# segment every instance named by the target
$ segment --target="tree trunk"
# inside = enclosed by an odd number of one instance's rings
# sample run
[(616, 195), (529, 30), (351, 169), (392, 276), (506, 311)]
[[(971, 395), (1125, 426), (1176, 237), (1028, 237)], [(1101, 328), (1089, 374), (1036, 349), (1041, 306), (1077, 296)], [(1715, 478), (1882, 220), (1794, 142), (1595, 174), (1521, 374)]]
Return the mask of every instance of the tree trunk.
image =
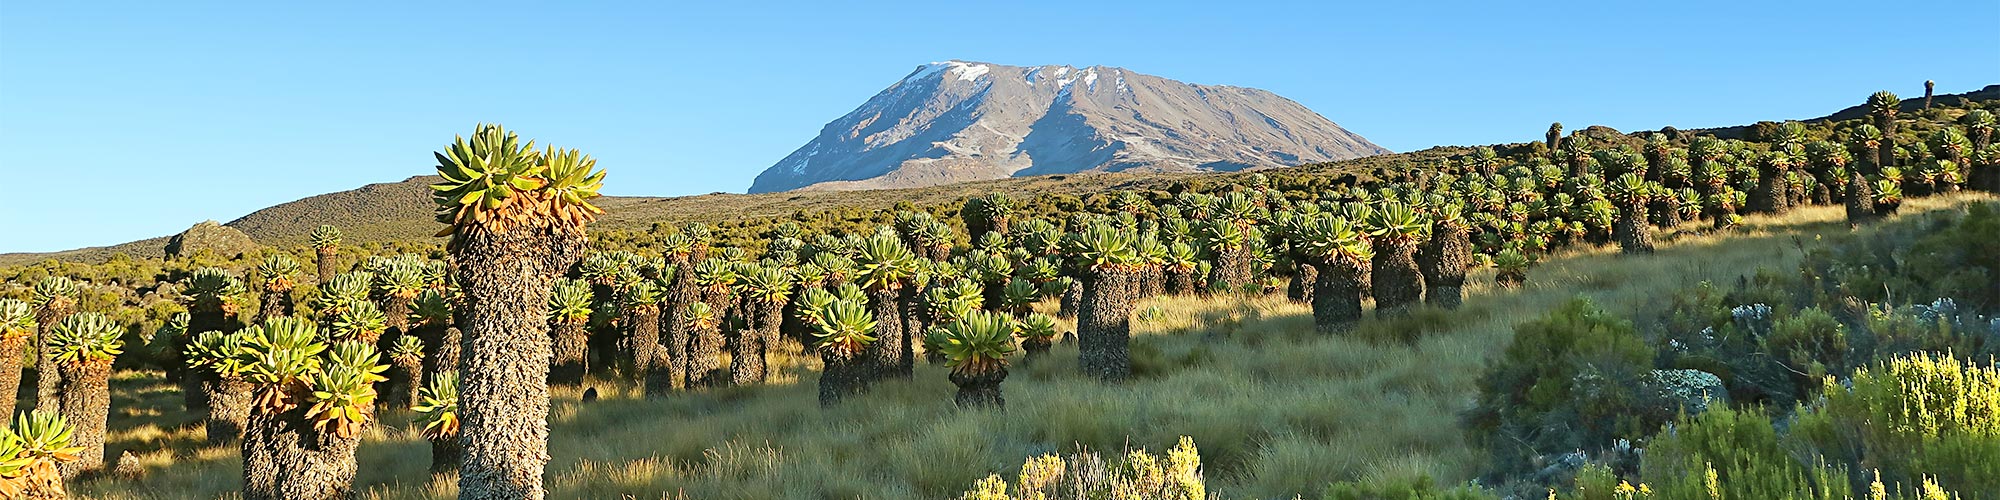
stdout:
[(1287, 299), (1296, 304), (1310, 304), (1312, 300), (1312, 283), (1316, 280), (1317, 270), (1313, 265), (1301, 261), (1295, 263), (1295, 272), (1287, 287)]
[[(915, 311), (921, 307), (918, 305), (919, 291), (914, 284), (907, 282), (899, 289), (897, 300), (898, 317), (889, 319), (900, 323), (902, 336), (901, 360), (894, 370), (895, 375), (906, 378), (913, 376), (916, 356), (915, 347), (921, 343), (925, 328)], [(772, 339), (776, 335), (767, 335), (766, 339)]]
[(1211, 281), (1221, 283), (1226, 286), (1228, 291), (1233, 293), (1242, 291), (1252, 280), (1251, 257), (1247, 246), (1239, 245), (1233, 247), (1225, 248), (1217, 252), (1216, 261), (1211, 273)]
[(106, 430), (110, 400), (108, 381), (112, 368), (111, 361), (78, 364), (60, 363), (63, 374), (62, 383), (59, 389), (60, 413), (74, 429), (69, 445), (81, 448), (76, 460), (59, 464), (58, 469), (66, 480), (85, 472), (102, 468), (104, 463)]
[(467, 437), (459, 484), (461, 499), (543, 499), (543, 476), (547, 460), (549, 390), (546, 384), (552, 351), (546, 318), (552, 282), (577, 260), (585, 241), (579, 228), (517, 226), (498, 234), (483, 226), (461, 227), (455, 241), (456, 273), (466, 300), (460, 358), (462, 435)]
[(691, 335), (686, 358), (687, 368), (685, 376), (685, 388), (716, 384), (716, 374), (721, 367), (721, 355), (725, 341), (717, 325), (698, 325), (688, 331)]
[(425, 338), (427, 347), (431, 348), (425, 355), (426, 383), (439, 373), (446, 370), (458, 370), (462, 343), (462, 333), (457, 327), (441, 327), (433, 325), (423, 329), (432, 332), (431, 338)]
[(819, 401), (822, 407), (830, 407), (849, 397), (865, 392), (869, 381), (867, 374), (866, 359), (858, 356), (842, 356), (823, 351), (821, 355), (823, 367), (818, 384)]
[(357, 469), (356, 452), (361, 440), (360, 436), (344, 438), (329, 432), (323, 433), (313, 428), (304, 415), (307, 407), (301, 406), (279, 413), (257, 412), (249, 418), (242, 445), (245, 480), (242, 495), (243, 500), (345, 500), (353, 497), (353, 479)]
[(765, 336), (754, 324), (758, 315), (752, 313), (751, 317), (746, 319), (746, 323), (753, 323), (742, 328), (733, 329), (729, 344), (732, 348), (730, 367), (731, 384), (737, 386), (747, 386), (761, 383), (766, 379), (765, 366)]
[(1034, 360), (1047, 355), (1052, 345), (1052, 339), (1048, 338), (1026, 338), (1021, 341), (1021, 345), (1024, 352), (1024, 360)]
[(1627, 254), (1649, 254), (1655, 252), (1655, 246), (1652, 236), (1653, 228), (1647, 220), (1647, 213), (1644, 204), (1623, 207), (1619, 218), (1615, 224), (1615, 229), (1622, 253)]
[(254, 317), (254, 323), (260, 324), (271, 318), (278, 317), (288, 317), (294, 315), (294, 306), (288, 292), (273, 290), (267, 288), (260, 295), (258, 312)]
[(1314, 285), (1313, 299), (1313, 314), (1315, 327), (1322, 333), (1335, 333), (1347, 331), (1362, 318), (1361, 300), (1363, 289), (1359, 280), (1362, 270), (1354, 266), (1335, 263), (1322, 263)]
[(626, 330), (620, 338), (618, 349), (620, 366), (629, 380), (643, 381), (651, 369), (659, 348), (659, 323), (661, 312), (657, 306), (638, 307), (628, 313)]
[(1078, 319), (1078, 338), (1081, 351), (1079, 360), (1082, 371), (1105, 381), (1121, 381), (1130, 375), (1129, 343), (1130, 331), (1130, 318), (1134, 305), (1132, 294), (1133, 271), (1109, 267), (1087, 270), (1083, 285), (1084, 291)]
[(416, 406), (419, 401), (419, 392), (425, 382), (421, 356), (391, 356), (389, 360), (391, 365), (387, 393), (381, 396), (381, 406), (392, 411), (406, 411)]
[(1081, 280), (1072, 280), (1070, 284), (1063, 290), (1059, 299), (1059, 306), (1058, 317), (1069, 319), (1077, 317), (1083, 300), (1084, 292), (1084, 287)]
[(1867, 224), (1875, 219), (1875, 212), (1872, 185), (1857, 171), (1852, 173), (1847, 181), (1845, 209), (1848, 225), (1852, 228)]
[(1174, 294), (1184, 296), (1196, 295), (1200, 293), (1200, 281), (1194, 267), (1183, 268), (1178, 266), (1173, 266), (1168, 271), (1166, 278), (1168, 291)]
[(60, 406), (58, 398), (61, 391), (62, 374), (54, 359), (54, 353), (49, 340), (57, 323), (71, 314), (74, 308), (74, 300), (66, 297), (56, 297), (36, 313), (38, 328), (34, 343), (36, 349), (37, 397), (35, 409), (50, 412), (58, 411)]
[(899, 308), (900, 290), (896, 288), (867, 290), (869, 310), (876, 320), (875, 341), (867, 345), (862, 354), (866, 371), (865, 378), (872, 380), (886, 378), (893, 375), (899, 376), (906, 347), (906, 335), (903, 331)]
[(1467, 265), (1471, 257), (1471, 245), (1467, 229), (1461, 225), (1437, 224), (1429, 238), (1419, 248), (1420, 271), (1424, 277), (1426, 303), (1448, 309), (1457, 309), (1462, 303), (1463, 294), (1462, 287), (1465, 280)]
[(577, 385), (582, 383), (588, 370), (589, 346), (589, 334), (583, 321), (559, 320), (551, 324), (552, 334), (552, 362), (550, 370), (550, 383), (554, 385)]
[(975, 408), (985, 408), (1004, 409), (1005, 403), (1000, 385), (1008, 374), (1007, 368), (1002, 367), (986, 373), (974, 375), (961, 373), (955, 370), (949, 375), (949, 379), (959, 387), (954, 399), (958, 407), (970, 409)]
[[(666, 361), (666, 389), (678, 390), (695, 386), (698, 375), (690, 371), (691, 342), (693, 338), (691, 321), (684, 316), (685, 306), (702, 300), (701, 291), (695, 282), (693, 266), (687, 257), (669, 253), (668, 258), (675, 269), (674, 276), (667, 293), (663, 323), (664, 357)], [(648, 397), (654, 396), (649, 390)]]
[(24, 350), (34, 335), (30, 334), (14, 338), (0, 341), (0, 390), (5, 390), (5, 397), (0, 397), (0, 415), (13, 416), (22, 380)]
[(1372, 263), (1373, 272), (1372, 294), (1376, 302), (1377, 315), (1402, 315), (1408, 308), (1421, 302), (1425, 282), (1415, 260), (1417, 242), (1413, 239), (1379, 238), (1375, 248), (1377, 252)]
[(254, 386), (240, 377), (223, 378), (211, 373), (203, 377), (203, 391), (209, 399), (207, 418), (205, 424), (207, 443), (212, 446), (225, 444), (241, 438), (252, 408)]
[(321, 248), (316, 248), (317, 272), (317, 282), (322, 286), (331, 280), (336, 273), (335, 268), (335, 259), (337, 252), (337, 247), (323, 247)]

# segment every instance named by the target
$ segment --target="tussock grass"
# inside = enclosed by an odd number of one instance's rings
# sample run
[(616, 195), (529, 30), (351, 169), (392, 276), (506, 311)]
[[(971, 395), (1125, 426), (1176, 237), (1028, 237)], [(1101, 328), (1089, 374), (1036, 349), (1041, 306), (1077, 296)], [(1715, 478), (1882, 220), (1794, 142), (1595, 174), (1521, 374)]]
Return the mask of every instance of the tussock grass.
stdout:
[[(1184, 434), (1201, 444), (1211, 489), (1231, 499), (1312, 496), (1331, 481), (1429, 476), (1449, 484), (1475, 476), (1485, 459), (1458, 428), (1459, 415), (1474, 404), (1476, 378), (1512, 337), (1512, 327), (1581, 294), (1611, 310), (1636, 315), (1660, 310), (1669, 292), (1705, 280), (1727, 285), (1762, 268), (1790, 269), (1817, 236), (1847, 231), (1840, 207), (1812, 207), (1779, 217), (1751, 216), (1740, 229), (1668, 231), (1655, 255), (1621, 257), (1613, 247), (1576, 250), (1545, 260), (1519, 291), (1494, 288), (1490, 271), (1474, 272), (1461, 311), (1418, 310), (1404, 318), (1366, 320), (1351, 334), (1325, 337), (1312, 332), (1309, 309), (1278, 296), (1152, 299), (1138, 305), (1146, 320), (1134, 322), (1134, 380), (1109, 387), (1077, 372), (1075, 346), (1059, 344), (1048, 357), (1015, 365), (1005, 386), (1006, 411), (958, 411), (944, 367), (920, 364), (912, 380), (887, 382), (836, 409), (820, 410), (815, 399), (816, 361), (795, 350), (774, 363), (775, 382), (767, 386), (704, 391), (663, 401), (644, 401), (630, 384), (593, 380), (603, 399), (585, 406), (576, 387), (555, 390), (549, 481), (552, 498), (942, 498), (954, 496), (988, 473), (1014, 474), (1025, 457), (1083, 447), (1112, 452), (1133, 448), (1168, 449)], [(94, 499), (209, 498), (235, 495), (239, 463), (233, 447), (204, 448), (200, 427), (176, 412), (180, 396), (151, 373), (125, 373), (115, 381), (112, 450), (136, 449), (149, 473), (138, 481), (100, 479), (77, 485), (73, 491)], [(451, 498), (453, 479), (427, 477), (428, 448), (404, 414), (390, 414), (367, 435), (359, 481), (365, 499)], [(1955, 207), (1988, 196), (1912, 199), (1905, 213)]]

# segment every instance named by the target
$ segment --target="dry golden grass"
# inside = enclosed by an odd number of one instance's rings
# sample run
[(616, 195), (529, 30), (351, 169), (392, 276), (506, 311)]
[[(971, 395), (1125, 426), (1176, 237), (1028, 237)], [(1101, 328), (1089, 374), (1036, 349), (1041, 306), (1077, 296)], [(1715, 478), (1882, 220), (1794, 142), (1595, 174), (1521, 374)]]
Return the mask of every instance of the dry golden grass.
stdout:
[[(706, 391), (662, 401), (642, 401), (630, 385), (597, 381), (605, 399), (585, 406), (574, 387), (556, 390), (548, 482), (552, 498), (942, 498), (954, 496), (988, 473), (1013, 474), (1025, 457), (1083, 446), (1112, 452), (1131, 447), (1167, 449), (1182, 435), (1192, 436), (1203, 450), (1211, 489), (1231, 498), (1309, 497), (1334, 480), (1427, 476), (1455, 484), (1472, 478), (1484, 459), (1458, 429), (1458, 415), (1473, 405), (1476, 377), (1511, 338), (1513, 327), (1581, 294), (1609, 309), (1634, 314), (1657, 310), (1668, 292), (1705, 280), (1727, 284), (1760, 268), (1789, 269), (1817, 236), (1847, 231), (1839, 207), (1815, 207), (1776, 217), (1752, 216), (1744, 228), (1718, 233), (1692, 231), (1664, 234), (1657, 255), (1620, 257), (1614, 248), (1583, 249), (1546, 260), (1519, 291), (1493, 288), (1490, 272), (1475, 272), (1461, 311), (1420, 310), (1406, 319), (1365, 321), (1353, 335), (1323, 336), (1311, 333), (1309, 309), (1278, 297), (1164, 298), (1140, 303), (1133, 348), (1135, 378), (1109, 387), (1077, 373), (1074, 346), (1058, 346), (1048, 358), (1018, 364), (1006, 385), (1006, 411), (962, 411), (953, 407), (945, 368), (921, 364), (912, 380), (886, 383), (838, 408), (821, 410), (816, 403), (814, 361), (795, 355), (780, 356), (774, 385)], [(82, 496), (105, 499), (230, 497), (237, 488), (239, 463), (234, 448), (202, 449), (202, 430), (176, 411), (179, 396), (150, 373), (125, 373), (115, 383), (112, 450), (137, 449), (149, 473), (138, 481), (100, 479), (73, 487)], [(403, 415), (390, 415), (367, 436), (358, 481), (367, 499), (452, 498), (453, 479), (427, 477), (428, 448)], [(1910, 201), (1905, 213), (1955, 207), (1991, 197), (1964, 196)]]

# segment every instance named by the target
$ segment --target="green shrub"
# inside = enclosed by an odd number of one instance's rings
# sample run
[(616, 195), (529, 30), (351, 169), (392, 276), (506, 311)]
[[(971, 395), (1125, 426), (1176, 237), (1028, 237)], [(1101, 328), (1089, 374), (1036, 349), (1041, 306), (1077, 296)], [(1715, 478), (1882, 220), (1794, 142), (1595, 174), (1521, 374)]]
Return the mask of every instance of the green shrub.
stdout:
[(1209, 496), (1202, 475), (1201, 457), (1191, 438), (1185, 437), (1162, 458), (1141, 450), (1135, 450), (1114, 461), (1107, 461), (1095, 453), (1085, 451), (1063, 457), (1052, 454), (1031, 458), (1025, 461), (1016, 481), (1011, 485), (997, 473), (975, 483), (973, 488), (959, 497), (963, 500), (1051, 500), (1070, 497), (1112, 500), (1208, 500)]
[(1320, 497), (1324, 500), (1489, 500), (1497, 497), (1477, 489), (1464, 486), (1449, 488), (1441, 488), (1430, 478), (1425, 475), (1405, 479), (1374, 481), (1353, 481), (1336, 483), (1328, 487)]
[(1808, 308), (1776, 322), (1771, 334), (1764, 339), (1766, 351), (1787, 368), (1799, 395), (1804, 396), (1828, 375), (1843, 375), (1847, 373), (1850, 347), (1845, 326), (1828, 313), (1817, 308)]
[(1474, 435), (1486, 441), (1501, 472), (1522, 470), (1535, 456), (1608, 446), (1616, 437), (1637, 437), (1649, 433), (1661, 423), (1642, 421), (1642, 401), (1636, 389), (1653, 366), (1653, 351), (1636, 332), (1631, 323), (1599, 308), (1587, 299), (1577, 297), (1543, 318), (1516, 326), (1513, 343), (1481, 379), (1479, 401), (1470, 422)]
[(1898, 357), (1876, 366), (1857, 369), (1847, 388), (1828, 378), (1824, 402), (1801, 410), (1793, 427), (1795, 436), (1830, 460), (1863, 470), (1879, 470), (1882, 480), (1912, 492), (1925, 477), (1934, 477), (1943, 488), (1966, 492), (1995, 492), (1967, 498), (1995, 498), (1991, 494), (2000, 494), (2000, 370), (1948, 354), (1918, 353)]
[(1799, 463), (1786, 450), (1769, 418), (1758, 411), (1716, 408), (1689, 419), (1684, 419), (1662, 431), (1651, 440), (1641, 470), (1642, 483), (1655, 492), (1657, 498), (1672, 500), (1753, 499), (1843, 499), (1852, 496), (1844, 469), (1836, 466), (1808, 467)]

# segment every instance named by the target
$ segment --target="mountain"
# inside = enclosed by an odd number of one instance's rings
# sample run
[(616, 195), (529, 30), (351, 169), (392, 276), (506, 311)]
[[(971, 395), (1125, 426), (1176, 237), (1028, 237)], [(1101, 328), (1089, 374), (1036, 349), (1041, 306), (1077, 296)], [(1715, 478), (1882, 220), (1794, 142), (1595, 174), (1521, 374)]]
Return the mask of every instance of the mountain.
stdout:
[(1090, 171), (1190, 172), (1288, 166), (1361, 157), (1389, 152), (1299, 104), (1267, 91), (1242, 87), (1189, 84), (1114, 67), (1014, 66), (961, 61), (925, 64), (846, 115), (826, 125), (818, 136), (757, 176), (749, 192), (760, 193), (812, 188), (844, 190), (930, 186), (972, 180)]

